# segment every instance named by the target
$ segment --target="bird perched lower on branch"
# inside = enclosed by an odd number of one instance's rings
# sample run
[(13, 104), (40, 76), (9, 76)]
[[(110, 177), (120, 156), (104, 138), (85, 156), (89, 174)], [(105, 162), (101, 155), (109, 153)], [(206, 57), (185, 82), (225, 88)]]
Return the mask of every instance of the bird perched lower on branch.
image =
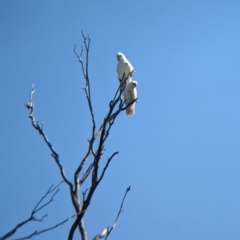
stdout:
[[(128, 83), (125, 88), (122, 95), (126, 106), (127, 106), (126, 113), (126, 115), (131, 116), (133, 116), (135, 112), (135, 102), (133, 102), (135, 99), (137, 99), (137, 91), (136, 87), (138, 83), (136, 82), (138, 81), (132, 81)], [(133, 103), (129, 106), (128, 106), (132, 101)]]

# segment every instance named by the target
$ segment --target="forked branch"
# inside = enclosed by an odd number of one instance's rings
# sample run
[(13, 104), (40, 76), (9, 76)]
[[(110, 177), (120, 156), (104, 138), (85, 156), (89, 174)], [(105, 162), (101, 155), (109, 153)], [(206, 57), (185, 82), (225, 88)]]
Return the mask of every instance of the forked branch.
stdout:
[(27, 236), (21, 238), (13, 239), (16, 240), (23, 240), (30, 239), (34, 236), (36, 236), (52, 230), (62, 225), (71, 219), (77, 216), (75, 214), (71, 216), (62, 221), (57, 224), (45, 229), (39, 231), (37, 230)]
[[(37, 211), (38, 212), (47, 206), (52, 202), (54, 201), (54, 197), (58, 192), (60, 189), (58, 188), (62, 182), (57, 185), (54, 188), (52, 184), (50, 187), (35, 206), (31, 212), (30, 217), (25, 220), (17, 224), (14, 228), (4, 235), (5, 236), (0, 237), (1, 240), (4, 240), (12, 236), (16, 233), (18, 229), (22, 227), (26, 224), (32, 221), (41, 222), (42, 222), (44, 218), (48, 216), (47, 214), (43, 215), (41, 218), (37, 218), (36, 215)], [(38, 235), (51, 230), (63, 224), (71, 218), (68, 218), (68, 219), (61, 222), (49, 228), (44, 229), (40, 231), (36, 231), (28, 236), (29, 237), (19, 238), (20, 239), (28, 239), (33, 236), (36, 235)], [(49, 198), (49, 200), (45, 203), (43, 203), (44, 201), (48, 196)]]

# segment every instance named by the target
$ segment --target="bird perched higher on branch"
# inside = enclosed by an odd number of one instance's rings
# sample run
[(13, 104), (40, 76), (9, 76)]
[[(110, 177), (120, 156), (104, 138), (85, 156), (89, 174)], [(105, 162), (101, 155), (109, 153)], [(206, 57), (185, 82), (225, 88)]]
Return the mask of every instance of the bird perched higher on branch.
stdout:
[(120, 83), (124, 80), (126, 79), (126, 85), (130, 82), (132, 81), (132, 75), (134, 71), (134, 68), (128, 60), (123, 53), (119, 52), (116, 55), (118, 61), (117, 68), (118, 79)]

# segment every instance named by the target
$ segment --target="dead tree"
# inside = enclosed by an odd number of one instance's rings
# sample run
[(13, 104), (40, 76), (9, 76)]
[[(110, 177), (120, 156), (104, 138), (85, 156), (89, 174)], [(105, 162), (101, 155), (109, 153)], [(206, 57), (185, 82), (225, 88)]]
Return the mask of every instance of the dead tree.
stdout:
[[(91, 119), (91, 135), (88, 141), (88, 146), (85, 155), (76, 167), (73, 178), (73, 182), (70, 181), (65, 174), (63, 165), (60, 161), (58, 152), (54, 148), (52, 144), (45, 133), (43, 123), (36, 120), (34, 116), (34, 104), (33, 97), (35, 90), (34, 85), (32, 86), (32, 90), (30, 94), (30, 100), (25, 106), (29, 111), (29, 116), (32, 126), (41, 136), (49, 149), (52, 156), (59, 170), (62, 180), (67, 186), (69, 190), (72, 204), (76, 213), (62, 222), (53, 227), (55, 228), (71, 218), (75, 219), (69, 231), (68, 240), (72, 240), (75, 232), (78, 231), (82, 240), (87, 240), (87, 231), (84, 225), (84, 216), (89, 207), (95, 191), (102, 180), (112, 160), (119, 152), (115, 152), (104, 162), (102, 159), (103, 151), (105, 150), (105, 146), (112, 127), (119, 114), (136, 101), (136, 99), (132, 102), (125, 106), (124, 102), (121, 97), (126, 84), (126, 82), (129, 76), (123, 76), (121, 83), (114, 95), (113, 99), (109, 102), (108, 111), (98, 131), (96, 131), (96, 127), (94, 113), (92, 105), (91, 90), (88, 68), (89, 60), (90, 38), (82, 33), (83, 43), (79, 55), (76, 51), (76, 44), (73, 50), (79, 62), (85, 83), (84, 90)], [(129, 186), (125, 192), (115, 221), (112, 226), (107, 227), (92, 239), (95, 240), (102, 238), (107, 239), (115, 226), (122, 211), (124, 201), (127, 194), (130, 190)], [(86, 179), (91, 179), (91, 184), (87, 188), (81, 195), (80, 191), (85, 183)], [(36, 233), (20, 239), (27, 239), (35, 235), (43, 233), (44, 231)], [(100, 163), (104, 170), (99, 170)], [(84, 168), (86, 171), (82, 172)], [(15, 230), (11, 231), (15, 233)]]

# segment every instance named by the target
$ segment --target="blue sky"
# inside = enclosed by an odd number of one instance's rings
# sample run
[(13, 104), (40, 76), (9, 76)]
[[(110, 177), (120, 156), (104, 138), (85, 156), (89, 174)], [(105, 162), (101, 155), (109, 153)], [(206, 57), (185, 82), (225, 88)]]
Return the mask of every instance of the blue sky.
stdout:
[[(239, 239), (240, 203), (239, 187), (240, 183), (240, 127), (240, 46), (240, 1), (156, 1), (150, 0), (134, 1), (42, 1), (11, 1), (0, 1), (0, 82), (1, 123), (0, 128), (0, 192), (1, 200), (0, 217), (1, 235), (28, 216), (33, 207), (50, 185), (61, 181), (58, 170), (39, 134), (30, 125), (27, 110), (22, 105), (28, 101), (31, 84), (35, 83), (35, 117), (40, 121), (44, 121), (44, 128), (51, 142), (59, 154), (67, 176), (71, 181), (74, 170), (86, 152), (87, 142), (91, 132), (90, 117), (82, 88), (84, 83), (80, 67), (72, 50), (75, 43), (80, 50), (82, 30), (91, 37), (90, 61), (90, 76), (96, 121), (99, 126), (108, 109), (108, 103), (118, 86), (115, 54), (120, 51), (124, 53), (135, 68), (134, 78), (138, 81), (138, 99), (135, 117), (126, 117), (123, 112), (118, 119), (110, 135), (102, 161), (106, 160), (115, 150), (120, 152), (112, 162), (92, 201), (91, 206), (85, 217), (85, 223), (90, 239), (105, 227), (113, 223), (126, 188), (131, 185), (132, 189), (125, 202), (124, 209), (117, 226), (112, 233), (112, 239), (119, 239), (210, 240)], [(52, 205), (42, 212), (50, 215), (41, 223), (33, 223), (20, 230), (15, 236), (22, 236), (32, 231), (50, 226), (74, 213), (67, 187), (63, 185)], [(71, 221), (56, 230), (40, 236), (35, 239), (66, 239)]]

